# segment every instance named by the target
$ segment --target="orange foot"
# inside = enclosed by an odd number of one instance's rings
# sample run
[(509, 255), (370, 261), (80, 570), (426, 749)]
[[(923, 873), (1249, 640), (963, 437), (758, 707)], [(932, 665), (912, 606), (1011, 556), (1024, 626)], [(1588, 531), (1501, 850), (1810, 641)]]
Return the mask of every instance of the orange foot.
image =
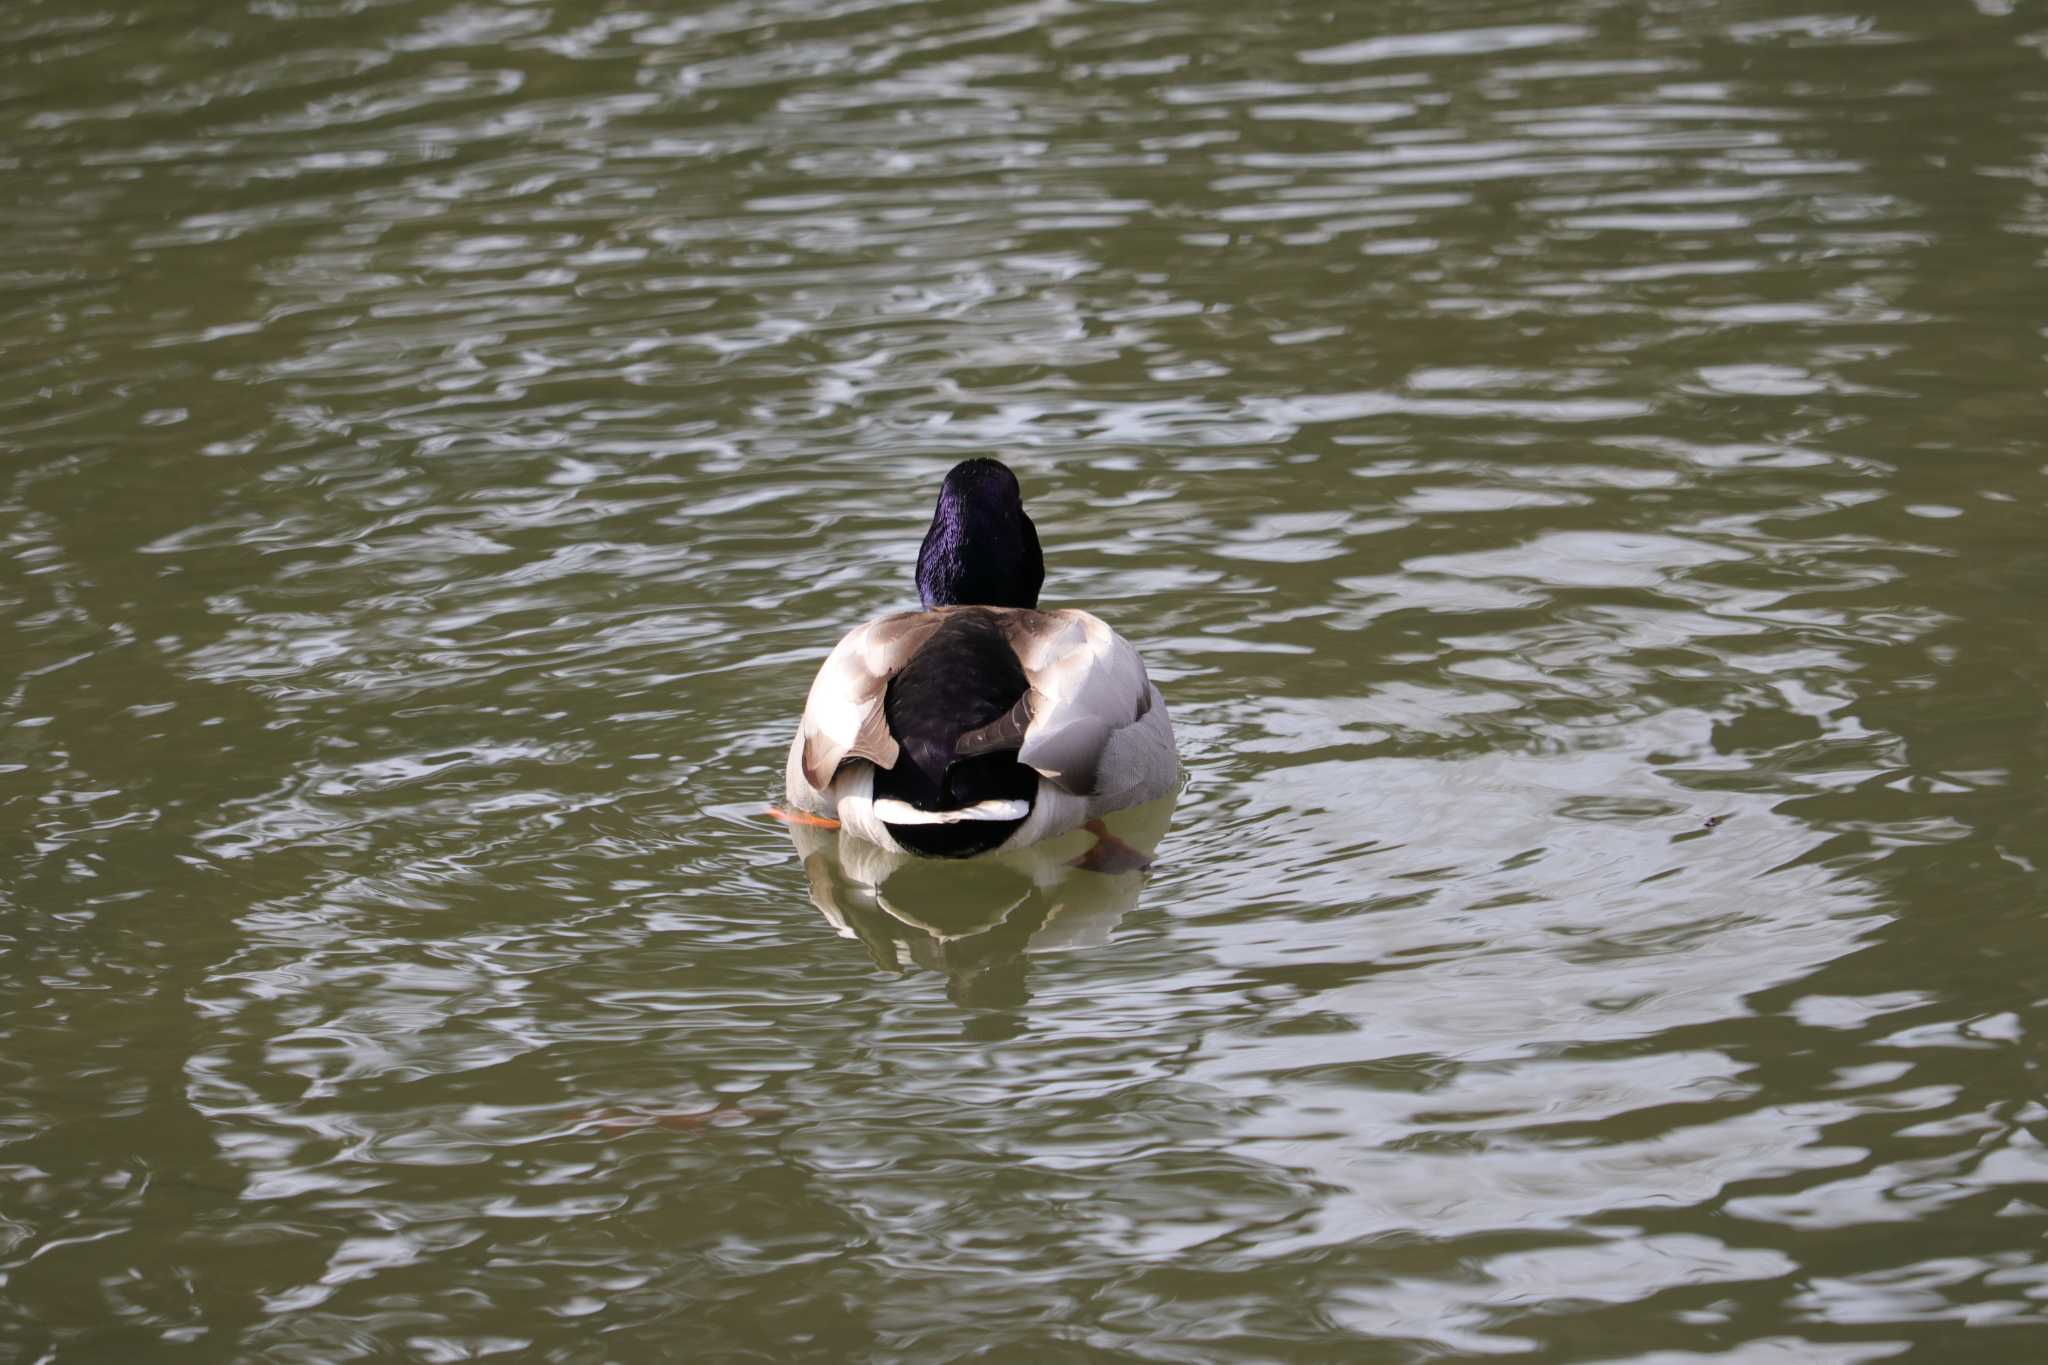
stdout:
[(833, 830), (839, 829), (841, 823), (837, 820), (800, 811), (786, 810), (770, 806), (764, 812), (765, 816), (787, 824)]
[(1103, 822), (1099, 819), (1087, 821), (1083, 828), (1096, 836), (1097, 843), (1068, 865), (1076, 868), (1111, 875), (1148, 870), (1153, 864), (1153, 859), (1139, 849), (1109, 832)]

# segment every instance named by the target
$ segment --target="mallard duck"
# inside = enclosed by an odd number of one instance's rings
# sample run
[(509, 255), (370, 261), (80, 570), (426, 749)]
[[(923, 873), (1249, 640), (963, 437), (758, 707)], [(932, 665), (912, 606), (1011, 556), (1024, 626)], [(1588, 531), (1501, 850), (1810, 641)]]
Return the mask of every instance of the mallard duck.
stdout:
[(1168, 709), (1134, 648), (1101, 620), (1084, 610), (1038, 610), (1045, 565), (1013, 471), (997, 460), (976, 457), (948, 472), (917, 559), (916, 579), (924, 610), (880, 617), (854, 628), (833, 649), (814, 680), (786, 765), (786, 798), (806, 823), (831, 824), (886, 849), (947, 858), (1023, 848), (1085, 826), (1109, 843), (1101, 816), (1163, 796), (1174, 787), (1178, 769)]

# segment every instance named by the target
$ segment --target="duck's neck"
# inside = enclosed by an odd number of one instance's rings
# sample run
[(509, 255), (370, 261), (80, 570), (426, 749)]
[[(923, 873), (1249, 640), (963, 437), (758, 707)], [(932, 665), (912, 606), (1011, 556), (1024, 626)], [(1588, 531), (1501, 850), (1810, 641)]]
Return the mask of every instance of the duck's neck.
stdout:
[(975, 495), (980, 490), (956, 489), (950, 483), (941, 496), (918, 557), (917, 582), (925, 609), (964, 605), (1035, 608), (1043, 582), (1043, 561), (1034, 526), (1012, 491), (1008, 499)]

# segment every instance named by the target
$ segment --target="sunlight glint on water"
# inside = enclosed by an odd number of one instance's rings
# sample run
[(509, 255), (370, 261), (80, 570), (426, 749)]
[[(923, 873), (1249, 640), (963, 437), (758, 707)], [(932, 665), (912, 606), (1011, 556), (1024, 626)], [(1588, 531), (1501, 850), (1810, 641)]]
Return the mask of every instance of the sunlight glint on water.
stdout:
[[(0, 1360), (692, 1359), (1743, 1359), (2026, 1359), (2043, 1327), (2042, 882), (2042, 419), (2043, 33), (2023, 5), (1435, 6), (725, 4), (674, 14), (594, 3), (277, 0), (224, 8), (24, 0), (0, 14), (0, 233), (0, 962)], [(1172, 705), (1187, 778), (1142, 880), (1035, 865), (892, 869), (762, 820), (810, 674), (847, 625), (915, 602), (909, 568), (944, 469), (985, 452), (1017, 468), (1049, 556), (1048, 600), (1093, 608), (1139, 645)]]

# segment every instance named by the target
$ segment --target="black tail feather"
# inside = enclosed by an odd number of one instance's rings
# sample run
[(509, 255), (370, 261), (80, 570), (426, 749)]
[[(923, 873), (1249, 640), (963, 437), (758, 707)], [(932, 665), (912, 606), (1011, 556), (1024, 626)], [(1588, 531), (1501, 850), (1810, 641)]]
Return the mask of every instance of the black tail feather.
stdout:
[[(885, 719), (902, 752), (894, 768), (876, 775), (874, 796), (899, 800), (924, 811), (956, 810), (988, 800), (1034, 800), (1039, 776), (1018, 761), (1016, 746), (957, 757), (960, 738), (1009, 716), (1028, 690), (1026, 677), (994, 613), (964, 609), (948, 618), (889, 684), (884, 699)], [(911, 851), (936, 856), (968, 856), (1001, 845), (1023, 820), (961, 821), (945, 824), (887, 826), (898, 842)]]

